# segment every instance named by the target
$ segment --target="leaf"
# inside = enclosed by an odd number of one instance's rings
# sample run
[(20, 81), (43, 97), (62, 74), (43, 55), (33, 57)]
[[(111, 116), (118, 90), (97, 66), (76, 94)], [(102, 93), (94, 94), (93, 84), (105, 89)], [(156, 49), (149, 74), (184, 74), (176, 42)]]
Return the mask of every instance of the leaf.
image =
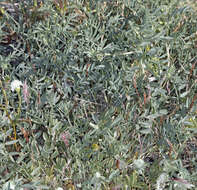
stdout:
[(179, 96), (182, 98), (183, 98), (188, 95), (190, 91), (187, 91), (183, 93)]
[(17, 140), (12, 140), (14, 141), (9, 141), (4, 144), (6, 145), (12, 145), (17, 143), (19, 141)]
[(115, 170), (111, 173), (109, 177), (109, 181), (111, 181), (112, 180), (120, 174), (120, 172), (117, 168), (117, 170)]
[(120, 115), (112, 122), (111, 127), (113, 127), (119, 123), (123, 118), (122, 115)]

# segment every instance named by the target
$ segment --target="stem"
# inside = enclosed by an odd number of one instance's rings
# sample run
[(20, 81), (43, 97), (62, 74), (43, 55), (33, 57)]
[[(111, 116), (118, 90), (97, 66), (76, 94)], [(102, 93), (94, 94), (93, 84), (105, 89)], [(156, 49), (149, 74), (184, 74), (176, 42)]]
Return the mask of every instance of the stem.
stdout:
[(20, 117), (21, 109), (21, 99), (20, 90), (17, 90), (17, 92), (19, 100), (19, 105), (17, 111), (18, 117)]
[[(10, 122), (12, 127), (13, 127), (14, 135), (14, 140), (16, 140), (16, 125), (14, 121), (12, 120), (7, 108), (8, 108), (9, 101), (8, 103), (8, 101), (6, 92), (4, 88), (3, 87), (2, 81), (0, 79), (0, 86), (2, 90), (4, 98), (5, 98), (5, 107), (2, 105), (1, 104), (2, 109), (6, 112), (6, 116), (7, 116)], [(14, 146), (15, 144), (15, 146), (17, 150), (17, 146), (15, 142)]]
[(8, 106), (8, 101), (7, 96), (2, 84), (2, 81), (0, 79), (0, 86), (2, 89), (3, 94), (5, 99), (6, 107)]

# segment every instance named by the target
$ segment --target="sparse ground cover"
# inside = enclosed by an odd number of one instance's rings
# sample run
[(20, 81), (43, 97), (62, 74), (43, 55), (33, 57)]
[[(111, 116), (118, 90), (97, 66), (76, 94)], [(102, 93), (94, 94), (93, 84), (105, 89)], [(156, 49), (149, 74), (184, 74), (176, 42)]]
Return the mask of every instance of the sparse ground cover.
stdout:
[(197, 183), (197, 118), (197, 10), (197, 1), (181, 0), (116, 0), (112, 1), (52, 0), (34, 1), (13, 1), (0, 3), (0, 121), (0, 188), (4, 190), (60, 189), (83, 190), (89, 189), (134, 190), (196, 189)]

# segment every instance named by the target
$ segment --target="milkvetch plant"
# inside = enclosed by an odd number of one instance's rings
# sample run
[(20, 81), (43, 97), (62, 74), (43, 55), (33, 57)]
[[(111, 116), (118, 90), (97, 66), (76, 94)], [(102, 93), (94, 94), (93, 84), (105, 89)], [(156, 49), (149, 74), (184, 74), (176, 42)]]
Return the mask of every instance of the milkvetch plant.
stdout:
[[(0, 63), (0, 100), (0, 189), (7, 189), (9, 183), (11, 188), (26, 189), (143, 189), (194, 189), (197, 184), (196, 169), (196, 91), (197, 87), (196, 80), (197, 67), (196, 58), (196, 31), (197, 25), (195, 8), (186, 0), (153, 0), (145, 1), (141, 0), (93, 1), (67, 1), (63, 0), (19, 1), (10, 3), (13, 8), (12, 12), (2, 3), (4, 11), (1, 16), (0, 23)], [(11, 81), (14, 77), (18, 79)]]

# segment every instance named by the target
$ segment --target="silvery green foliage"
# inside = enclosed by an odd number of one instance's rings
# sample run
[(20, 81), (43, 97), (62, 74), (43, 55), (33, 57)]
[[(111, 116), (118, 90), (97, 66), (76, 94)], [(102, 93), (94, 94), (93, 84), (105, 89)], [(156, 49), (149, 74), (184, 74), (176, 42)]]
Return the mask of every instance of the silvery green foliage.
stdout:
[(157, 178), (156, 185), (156, 190), (161, 190), (165, 189), (166, 184), (169, 180), (169, 177), (167, 173), (164, 173), (160, 174), (161, 175)]
[(8, 181), (10, 182), (6, 182), (3, 186), (3, 188), (2, 186), (3, 190), (24, 190), (18, 186), (20, 185), (18, 185), (13, 181)]
[(134, 160), (133, 164), (135, 169), (141, 174), (142, 174), (146, 166), (145, 162), (143, 161), (145, 160), (139, 159), (135, 160)]
[[(0, 177), (0, 188), (9, 189), (65, 189), (69, 188), (82, 189), (166, 189), (193, 188), (197, 182), (195, 167), (196, 163), (196, 86), (196, 31), (197, 25), (196, 21), (197, 13), (188, 1), (169, 0), (118, 0), (114, 1), (100, 0), (95, 1), (91, 0), (84, 1), (80, 0), (65, 1), (61, 0), (25, 1), (13, 1), (12, 14), (8, 14), (11, 9), (2, 2), (4, 8), (8, 7), (7, 12), (1, 12), (0, 25), (0, 79), (3, 83), (0, 87)], [(16, 78), (23, 83), (23, 90), (13, 93), (16, 86), (11, 83)], [(16, 87), (22, 87), (19, 81)], [(16, 136), (13, 134), (16, 128)]]

